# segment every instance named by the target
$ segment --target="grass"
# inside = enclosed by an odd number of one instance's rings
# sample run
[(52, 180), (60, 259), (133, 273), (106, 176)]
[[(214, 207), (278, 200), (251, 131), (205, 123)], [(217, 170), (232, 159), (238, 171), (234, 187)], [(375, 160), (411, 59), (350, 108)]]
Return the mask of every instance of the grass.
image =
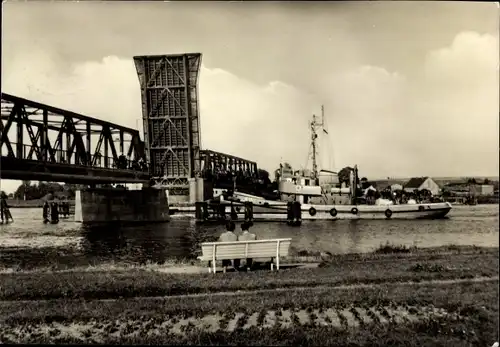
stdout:
[[(187, 257), (182, 258), (176, 257), (167, 258), (163, 263), (155, 263), (145, 259), (143, 262), (131, 261), (117, 261), (113, 260), (114, 254), (110, 254), (101, 257), (93, 256), (89, 259), (87, 255), (80, 251), (74, 248), (52, 247), (28, 248), (0, 247), (0, 272), (28, 272), (61, 271), (84, 271), (101, 270), (106, 271), (118, 269), (123, 269), (138, 268), (149, 269), (173, 266), (189, 266), (198, 265), (199, 262), (195, 259)], [(118, 254), (115, 258), (126, 257), (126, 255)]]
[[(132, 262), (110, 260), (111, 255), (100, 257), (93, 256), (90, 260), (84, 253), (72, 248), (67, 249), (58, 247), (25, 248), (7, 247), (0, 247), (0, 273), (11, 272), (36, 272), (59, 271), (94, 271), (127, 270), (131, 268), (148, 270), (163, 269), (167, 267), (196, 266), (207, 266), (196, 259), (199, 250), (193, 251), (193, 256), (181, 258), (175, 257), (169, 258), (160, 263), (156, 263), (145, 260), (140, 263), (136, 261)], [(297, 263), (310, 263), (344, 261), (368, 261), (387, 258), (398, 259), (408, 259), (416, 256), (420, 257), (425, 256), (431, 257), (437, 254), (458, 253), (462, 254), (487, 252), (498, 248), (481, 248), (474, 246), (461, 246), (451, 245), (439, 247), (425, 248), (407, 247), (411, 251), (407, 252), (397, 251), (406, 248), (385, 243), (371, 253), (358, 253), (334, 255), (317, 251), (290, 249), (290, 256), (284, 259), (284, 263), (292, 264)], [(193, 240), (193, 244), (204, 242), (213, 241), (210, 235), (197, 235), (197, 240)], [(127, 258), (123, 253), (116, 256)]]
[[(227, 344), (290, 345), (384, 346), (391, 345), (420, 346), (455, 345), (464, 346), (476, 345), (489, 346), (498, 340), (498, 280), (480, 283), (428, 284), (417, 285), (385, 284), (369, 288), (347, 289), (322, 289), (311, 292), (307, 290), (293, 290), (262, 295), (251, 293), (235, 296), (191, 297), (180, 300), (175, 298), (102, 301), (60, 300), (30, 303), (10, 302), (0, 302), (0, 340), (7, 342), (6, 334), (15, 327), (22, 326), (29, 329), (37, 325), (46, 325), (52, 322), (92, 322), (96, 325), (103, 325), (112, 322), (127, 326), (126, 330), (135, 331), (137, 335), (124, 333), (117, 336), (103, 333), (101, 343), (132, 344), (136, 343), (179, 344)], [(463, 318), (457, 320), (454, 316), (432, 317), (408, 324), (368, 324), (359, 329), (348, 327), (341, 328), (330, 326), (322, 327), (312, 324), (303, 325), (299, 328), (263, 328), (261, 323), (257, 328), (244, 330), (207, 332), (192, 330), (182, 336), (176, 336), (163, 332), (159, 326), (169, 317), (183, 318), (218, 312), (228, 317), (234, 317), (241, 312), (239, 325), (243, 325), (251, 314), (274, 309), (277, 316), (284, 310), (319, 310), (328, 308), (347, 309), (354, 307), (392, 307), (411, 306), (440, 307)], [(55, 341), (53, 337), (37, 334), (26, 334), (23, 343), (51, 343), (56, 342), (79, 343), (70, 339)]]
[(451, 279), (458, 278), (489, 277), (498, 276), (498, 249), (479, 249), (471, 252), (434, 253), (427, 251), (402, 257), (398, 254), (393, 255), (381, 254), (351, 256), (353, 255), (331, 257), (328, 261), (323, 262), (319, 268), (299, 268), (270, 272), (269, 270), (238, 273), (215, 274), (201, 273), (191, 274), (150, 271), (156, 267), (123, 268), (107, 271), (96, 271), (88, 270), (53, 273), (26, 272), (0, 273), (0, 300), (29, 300), (71, 298), (94, 299), (125, 297), (177, 295), (282, 288), (328, 286), (359, 284), (374, 284), (378, 283)]
[(405, 253), (409, 253), (417, 250), (417, 246), (413, 246), (409, 247), (404, 245), (393, 245), (388, 242), (384, 245), (380, 245), (374, 252), (375, 253), (384, 254)]
[[(294, 259), (315, 257), (323, 261), (318, 268), (290, 269), (277, 272), (264, 271), (209, 274), (177, 274), (160, 272), (166, 268), (191, 266), (192, 259), (171, 261), (166, 264), (108, 264), (68, 269), (64, 272), (41, 272), (40, 268), (0, 274), (0, 343), (89, 343), (112, 344), (252, 345), (407, 346), (491, 346), (498, 338), (498, 284), (498, 248), (487, 248), (451, 246), (427, 249), (382, 244), (374, 253), (335, 255), (293, 251)], [(196, 325), (211, 314), (219, 320), (213, 330)], [(491, 278), (481, 282), (465, 281), (425, 283), (424, 280), (440, 280), (473, 279), (481, 276)], [(415, 320), (398, 321), (395, 312), (404, 312), (419, 318)], [(336, 316), (325, 316), (326, 312), (336, 312)], [(183, 294), (204, 294), (178, 297)], [(276, 317), (272, 325), (269, 317)]]

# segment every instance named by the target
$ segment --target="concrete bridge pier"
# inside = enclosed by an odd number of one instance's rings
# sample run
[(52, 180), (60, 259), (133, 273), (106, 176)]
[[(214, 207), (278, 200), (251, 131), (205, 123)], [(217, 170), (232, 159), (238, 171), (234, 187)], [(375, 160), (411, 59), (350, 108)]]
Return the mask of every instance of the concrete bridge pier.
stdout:
[(158, 223), (170, 221), (167, 193), (166, 189), (148, 188), (143, 188), (140, 190), (129, 190), (121, 188), (90, 188), (76, 191), (75, 196), (75, 222), (79, 222), (90, 225), (95, 224), (103, 224), (122, 223), (126, 224), (137, 223)]
[(208, 200), (213, 198), (213, 184), (209, 181), (202, 178), (189, 178), (189, 204), (195, 204), (196, 202), (200, 202)]

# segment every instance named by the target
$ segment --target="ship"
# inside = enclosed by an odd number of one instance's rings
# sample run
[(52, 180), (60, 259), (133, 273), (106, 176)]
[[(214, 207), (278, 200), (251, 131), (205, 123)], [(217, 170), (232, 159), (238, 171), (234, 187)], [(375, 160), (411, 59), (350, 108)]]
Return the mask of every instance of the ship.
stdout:
[[(223, 189), (214, 189), (214, 197), (227, 204), (239, 204), (249, 201), (264, 215), (266, 219), (285, 220), (287, 207), (290, 201), (300, 201), (302, 220), (372, 219), (437, 219), (446, 217), (452, 208), (450, 202), (433, 202), (419, 203), (411, 199), (402, 204), (393, 199), (366, 199), (369, 190), (376, 190), (372, 187), (368, 187), (363, 191), (360, 184), (357, 165), (343, 169), (343, 179), (340, 179), (340, 172), (321, 170), (321, 172), (337, 177), (337, 181), (329, 184), (320, 184), (317, 160), (317, 150), (318, 128), (328, 135), (328, 131), (324, 128), (324, 107), (322, 106), (321, 123), (314, 114), (310, 124), (312, 170), (304, 170), (294, 171), (287, 165), (280, 164), (278, 183), (278, 192), (279, 200), (271, 200), (258, 196), (238, 191), (237, 187), (230, 191)], [(347, 169), (347, 180), (345, 174)]]

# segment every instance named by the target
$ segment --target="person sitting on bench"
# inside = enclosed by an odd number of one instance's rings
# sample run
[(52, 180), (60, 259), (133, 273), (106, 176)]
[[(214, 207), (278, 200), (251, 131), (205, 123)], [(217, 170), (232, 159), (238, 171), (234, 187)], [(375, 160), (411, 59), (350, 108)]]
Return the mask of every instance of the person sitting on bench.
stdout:
[[(242, 230), (242, 234), (238, 236), (238, 241), (249, 241), (256, 240), (256, 235), (252, 233), (249, 232), (250, 223), (246, 222), (243, 222), (241, 226)], [(249, 271), (252, 265), (253, 260), (252, 258), (248, 258), (247, 257), (246, 262), (247, 271)]]
[[(220, 243), (221, 242), (233, 242), (238, 240), (238, 238), (234, 232), (235, 228), (235, 226), (234, 222), (230, 221), (229, 220), (226, 224), (226, 232), (222, 233), (219, 238)], [(227, 266), (231, 265), (231, 260), (222, 260), (222, 264), (224, 273), (227, 267)], [(232, 266), (236, 269), (239, 264), (235, 264)]]

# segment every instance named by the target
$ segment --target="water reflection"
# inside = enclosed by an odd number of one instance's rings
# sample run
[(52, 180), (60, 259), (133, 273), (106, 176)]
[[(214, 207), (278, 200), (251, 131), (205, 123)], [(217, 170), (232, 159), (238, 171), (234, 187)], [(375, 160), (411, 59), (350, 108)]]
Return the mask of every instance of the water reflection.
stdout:
[(127, 227), (90, 227), (82, 229), (81, 251), (90, 257), (95, 257), (106, 260), (133, 262), (143, 264), (149, 262), (157, 262), (162, 263), (169, 259), (179, 257), (188, 257), (191, 255), (193, 246), (192, 241), (189, 236), (192, 232), (187, 224), (184, 228), (172, 227), (172, 224), (158, 224), (151, 226)]

